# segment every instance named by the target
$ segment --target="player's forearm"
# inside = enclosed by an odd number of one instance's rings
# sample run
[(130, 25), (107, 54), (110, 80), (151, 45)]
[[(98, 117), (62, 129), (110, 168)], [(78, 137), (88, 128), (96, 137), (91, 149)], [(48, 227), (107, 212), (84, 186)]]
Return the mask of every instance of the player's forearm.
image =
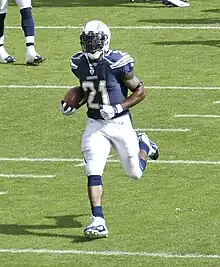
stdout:
[(146, 88), (145, 90), (144, 86), (142, 86), (139, 88), (131, 94), (128, 98), (124, 100), (121, 104), (122, 109), (125, 110), (130, 108), (134, 106), (143, 100), (146, 96)]

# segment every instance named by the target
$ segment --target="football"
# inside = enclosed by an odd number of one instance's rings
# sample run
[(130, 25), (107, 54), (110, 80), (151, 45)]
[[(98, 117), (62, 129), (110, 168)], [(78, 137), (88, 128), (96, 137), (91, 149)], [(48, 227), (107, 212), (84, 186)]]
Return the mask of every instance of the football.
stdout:
[(71, 107), (72, 109), (74, 108), (78, 109), (79, 108), (85, 103), (84, 100), (85, 94), (83, 90), (80, 86), (76, 86), (68, 90), (64, 96), (63, 100), (67, 103), (67, 104), (66, 108)]

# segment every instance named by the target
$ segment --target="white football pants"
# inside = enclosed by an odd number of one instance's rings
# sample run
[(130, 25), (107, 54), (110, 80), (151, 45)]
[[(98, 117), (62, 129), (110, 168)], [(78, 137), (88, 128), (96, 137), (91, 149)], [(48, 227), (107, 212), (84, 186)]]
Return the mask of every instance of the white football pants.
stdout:
[(139, 144), (135, 130), (133, 128), (129, 115), (125, 115), (118, 118), (107, 121), (101, 120), (96, 120), (89, 118), (85, 132), (82, 138), (82, 150), (86, 164), (86, 172), (87, 176), (92, 175), (98, 175), (102, 176), (109, 154), (110, 154), (111, 146), (114, 148), (119, 156), (122, 165), (127, 176), (132, 177), (130, 178), (138, 179), (142, 176), (142, 172), (139, 166)]
[[(15, 0), (16, 3), (20, 9), (31, 7), (31, 0)], [(0, 14), (5, 13), (7, 12), (8, 2), (10, 0), (0, 0)]]

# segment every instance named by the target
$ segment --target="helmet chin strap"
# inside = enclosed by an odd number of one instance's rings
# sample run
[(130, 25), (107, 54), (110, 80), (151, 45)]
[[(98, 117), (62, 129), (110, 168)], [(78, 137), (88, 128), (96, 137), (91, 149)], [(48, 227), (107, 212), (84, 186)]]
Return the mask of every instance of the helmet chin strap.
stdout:
[(97, 60), (98, 59), (102, 56), (103, 52), (104, 51), (96, 51), (96, 52), (92, 54), (93, 53), (87, 53), (87, 54), (89, 58), (89, 59), (93, 60)]

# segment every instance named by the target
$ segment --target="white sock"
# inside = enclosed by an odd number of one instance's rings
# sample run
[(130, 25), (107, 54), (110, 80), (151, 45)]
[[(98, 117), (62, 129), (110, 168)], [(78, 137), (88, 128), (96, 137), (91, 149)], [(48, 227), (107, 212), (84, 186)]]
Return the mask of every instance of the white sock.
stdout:
[(26, 49), (26, 53), (31, 56), (35, 57), (37, 54), (36, 49), (35, 51), (35, 46), (33, 45), (29, 45), (31, 46), (27, 46)]
[(9, 55), (6, 51), (4, 47), (5, 46), (0, 46), (0, 58), (2, 59), (6, 59)]
[(105, 219), (101, 217), (92, 217), (94, 218), (94, 222), (95, 221), (99, 224), (105, 225)]
[(26, 43), (33, 43), (34, 45), (35, 41), (35, 36), (27, 36), (26, 38), (25, 36)]
[(0, 36), (0, 45), (4, 45), (4, 34), (1, 38)]

